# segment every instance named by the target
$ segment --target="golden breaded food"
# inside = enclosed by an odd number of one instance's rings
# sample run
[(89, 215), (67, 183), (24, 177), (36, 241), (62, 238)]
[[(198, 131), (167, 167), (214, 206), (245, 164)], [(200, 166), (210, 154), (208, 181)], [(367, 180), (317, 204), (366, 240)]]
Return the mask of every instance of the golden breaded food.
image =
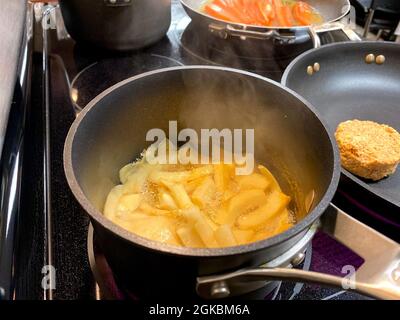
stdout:
[(358, 176), (368, 179), (379, 180), (389, 175), (394, 173), (400, 161), (400, 135), (396, 130), (389, 126), (371, 121), (349, 120), (339, 124), (335, 134), (338, 145), (340, 151), (342, 166), (349, 171)]

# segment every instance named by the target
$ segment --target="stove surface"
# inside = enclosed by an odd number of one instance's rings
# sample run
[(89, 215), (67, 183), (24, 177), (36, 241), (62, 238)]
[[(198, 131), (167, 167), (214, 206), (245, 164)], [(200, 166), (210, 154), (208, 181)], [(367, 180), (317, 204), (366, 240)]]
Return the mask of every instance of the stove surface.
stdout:
[[(206, 32), (196, 30), (177, 0), (173, 0), (172, 13), (173, 19), (168, 35), (156, 44), (140, 51), (120, 53), (105, 53), (93, 48), (82, 47), (58, 30), (43, 31), (47, 47), (49, 85), (47, 91), (49, 108), (51, 157), (52, 161), (50, 185), (51, 191), (52, 233), (50, 237), (52, 257), (57, 277), (57, 287), (54, 291), (54, 299), (94, 299), (109, 298), (126, 299), (117, 286), (111, 282), (113, 292), (112, 297), (103, 292), (97, 282), (106, 280), (110, 282), (112, 274), (100, 280), (92, 274), (87, 251), (87, 238), (89, 222), (70, 192), (63, 172), (62, 157), (63, 146), (67, 132), (80, 109), (105, 89), (124, 79), (144, 72), (167, 67), (182, 65), (204, 64), (221, 65), (248, 70), (279, 81), (286, 66), (299, 54), (311, 48), (311, 42), (306, 36), (295, 45), (277, 47), (273, 49), (267, 45), (239, 39), (228, 43)], [(323, 234), (317, 234), (307, 252), (303, 267), (311, 270), (344, 276), (351, 270), (355, 270), (363, 263), (359, 257), (335, 241)], [(367, 299), (360, 295), (314, 285), (293, 284), (282, 282), (272, 298), (276, 299)], [(348, 40), (343, 33), (336, 31), (321, 34), (322, 44)], [(43, 298), (23, 281), (19, 284), (21, 295), (31, 298)], [(33, 181), (32, 188), (42, 189), (42, 181)], [(38, 270), (37, 266), (26, 265), (26, 269)], [(40, 235), (33, 235), (32, 241), (40, 241)], [(37, 198), (44, 197), (39, 190)], [(38, 148), (44, 148), (37, 140)], [(36, 116), (36, 120), (40, 121), (40, 116)], [(44, 254), (39, 249), (37, 254)], [(58, 19), (62, 16), (57, 14)]]

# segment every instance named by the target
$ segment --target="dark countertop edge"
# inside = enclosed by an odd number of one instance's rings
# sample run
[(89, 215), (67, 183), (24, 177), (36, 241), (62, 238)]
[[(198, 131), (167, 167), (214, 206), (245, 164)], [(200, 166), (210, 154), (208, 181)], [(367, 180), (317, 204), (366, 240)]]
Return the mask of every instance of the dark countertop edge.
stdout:
[(20, 58), (21, 43), (24, 35), (27, 9), (27, 0), (2, 0), (0, 8), (0, 154), (2, 150), (6, 132), (10, 108), (12, 101), (15, 86), (17, 79), (17, 71)]

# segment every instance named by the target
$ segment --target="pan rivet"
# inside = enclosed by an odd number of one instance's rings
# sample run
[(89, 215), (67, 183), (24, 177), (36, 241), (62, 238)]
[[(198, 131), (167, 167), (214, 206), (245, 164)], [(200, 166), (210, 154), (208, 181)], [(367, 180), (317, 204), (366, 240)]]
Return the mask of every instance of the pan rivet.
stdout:
[(383, 55), (378, 55), (375, 60), (376, 64), (380, 64), (379, 65), (384, 63), (385, 61), (385, 56)]
[(219, 37), (223, 39), (224, 40), (226, 40), (228, 37), (228, 33), (223, 31), (219, 32), (218, 33)]
[(314, 71), (313, 67), (309, 65), (307, 68), (307, 74), (309, 75), (313, 75)]
[(314, 62), (313, 69), (315, 72), (319, 72), (320, 70), (320, 65), (317, 61), (315, 64)]
[(365, 62), (369, 64), (373, 63), (375, 60), (375, 55), (373, 54), (368, 54), (365, 59)]
[(297, 266), (301, 264), (304, 260), (305, 258), (305, 254), (302, 252), (298, 253), (292, 260), (291, 263), (293, 266)]
[(224, 281), (220, 281), (213, 284), (211, 288), (211, 296), (214, 298), (225, 298), (229, 296), (230, 295), (230, 291), (227, 285)]

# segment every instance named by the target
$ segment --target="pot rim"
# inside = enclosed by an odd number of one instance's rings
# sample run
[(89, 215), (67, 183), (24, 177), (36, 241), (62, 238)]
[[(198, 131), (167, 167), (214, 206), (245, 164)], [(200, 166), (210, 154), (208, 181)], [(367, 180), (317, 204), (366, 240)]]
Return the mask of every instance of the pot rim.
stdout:
[[(136, 246), (140, 246), (159, 253), (170, 254), (174, 254), (191, 257), (217, 257), (248, 253), (257, 251), (280, 244), (297, 235), (311, 226), (324, 212), (329, 205), (335, 193), (338, 186), (340, 175), (340, 165), (339, 154), (335, 140), (328, 130), (322, 118), (311, 104), (295, 92), (272, 80), (256, 74), (249, 72), (231, 68), (214, 66), (192, 65), (190, 66), (179, 66), (155, 70), (131, 77), (118, 83), (104, 91), (92, 100), (79, 114), (73, 123), (68, 133), (64, 148), (64, 169), (68, 184), (75, 197), (86, 212), (91, 218), (103, 227), (114, 234)], [(151, 240), (137, 235), (124, 229), (105, 217), (100, 211), (95, 208), (87, 198), (78, 183), (72, 164), (72, 147), (75, 135), (82, 121), (89, 113), (93, 111), (101, 100), (119, 88), (139, 79), (166, 72), (172, 72), (186, 70), (198, 70), (196, 69), (209, 70), (214, 70), (234, 73), (259, 79), (267, 82), (274, 86), (279, 87), (299, 100), (309, 109), (313, 112), (324, 128), (331, 143), (333, 156), (333, 173), (328, 187), (321, 200), (309, 214), (293, 227), (282, 233), (270, 238), (244, 245), (230, 247), (216, 248), (189, 248), (170, 245)]]
[(211, 20), (221, 24), (233, 26), (243, 30), (249, 30), (249, 29), (260, 32), (274, 30), (282, 31), (293, 30), (307, 30), (316, 26), (320, 26), (333, 23), (343, 18), (350, 12), (351, 8), (350, 0), (345, 0), (346, 2), (345, 6), (346, 8), (341, 15), (328, 21), (325, 21), (320, 24), (315, 25), (299, 26), (280, 26), (276, 27), (272, 26), (264, 26), (256, 25), (231, 22), (217, 18), (211, 16), (201, 11), (200, 12), (200, 8), (194, 8), (187, 3), (186, 0), (180, 0), (180, 4), (181, 3), (185, 10), (189, 10), (198, 15), (202, 17), (200, 18)]

